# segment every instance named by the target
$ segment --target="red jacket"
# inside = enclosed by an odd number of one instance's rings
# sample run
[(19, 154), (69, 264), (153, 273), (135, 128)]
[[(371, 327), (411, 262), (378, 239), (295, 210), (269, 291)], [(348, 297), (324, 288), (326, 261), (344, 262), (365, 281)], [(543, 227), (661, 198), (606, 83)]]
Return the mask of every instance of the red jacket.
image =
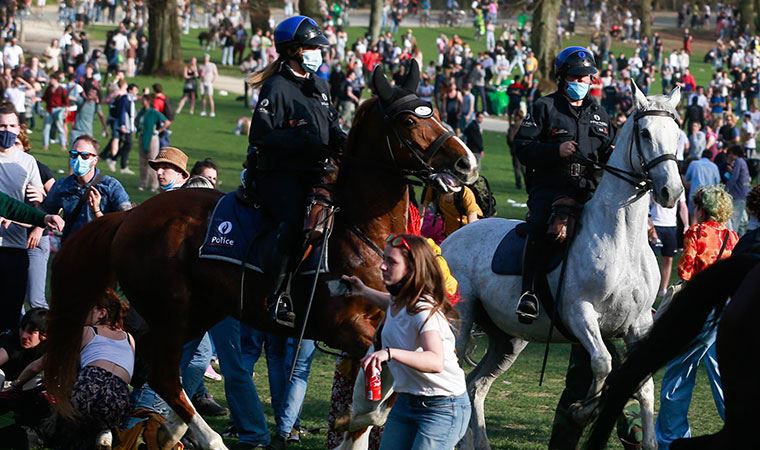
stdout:
[(68, 107), (69, 105), (68, 93), (64, 87), (59, 85), (57, 88), (53, 89), (52, 86), (48, 86), (46, 90), (43, 95), (42, 100), (46, 102), (46, 109), (48, 113), (52, 112), (53, 108), (62, 107)]

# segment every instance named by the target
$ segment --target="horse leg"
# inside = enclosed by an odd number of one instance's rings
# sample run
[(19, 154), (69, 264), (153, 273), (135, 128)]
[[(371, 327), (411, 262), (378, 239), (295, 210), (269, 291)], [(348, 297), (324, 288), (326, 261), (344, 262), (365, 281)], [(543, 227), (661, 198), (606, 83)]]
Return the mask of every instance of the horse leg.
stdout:
[(480, 450), (491, 450), (486, 431), (484, 402), (492, 384), (497, 378), (510, 368), (518, 356), (528, 343), (527, 341), (508, 335), (491, 323), (479, 323), (485, 330), (488, 337), (488, 347), (485, 355), (473, 372), (467, 377), (467, 388), (473, 405), (470, 427), (471, 436), (465, 436), (461, 448), (474, 448)]
[(569, 325), (572, 332), (578, 337), (579, 341), (588, 352), (590, 357), (590, 364), (593, 377), (586, 399), (571, 406), (571, 413), (574, 420), (580, 424), (584, 424), (589, 421), (596, 408), (603, 384), (612, 369), (612, 358), (603, 341), (598, 322), (598, 315), (591, 304), (586, 302), (581, 302), (569, 312)]
[[(652, 377), (648, 377), (634, 394), (640, 406), (640, 412), (642, 423), (642, 429), (643, 437), (642, 448), (645, 450), (655, 450), (657, 447), (655, 428), (654, 403), (654, 385)], [(648, 331), (651, 327), (653, 320), (650, 311), (645, 311), (639, 321), (624, 338), (628, 352)]]

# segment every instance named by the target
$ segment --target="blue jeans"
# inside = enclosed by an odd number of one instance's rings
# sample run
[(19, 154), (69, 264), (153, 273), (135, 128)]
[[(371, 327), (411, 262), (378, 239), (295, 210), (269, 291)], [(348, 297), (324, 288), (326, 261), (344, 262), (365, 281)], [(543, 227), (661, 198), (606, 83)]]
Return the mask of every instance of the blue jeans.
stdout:
[(471, 405), (467, 393), (456, 396), (441, 396), (429, 397), (400, 393), (397, 398), (385, 426), (380, 445), (380, 450), (408, 449), (413, 450), (448, 450), (453, 448), (465, 434), (471, 413)]
[[(244, 367), (247, 371), (249, 377), (253, 375), (253, 368), (264, 351), (266, 355), (272, 407), (275, 413), (275, 421), (279, 430), (279, 419), (282, 415), (283, 401), (285, 394), (285, 385), (288, 374), (285, 370), (285, 361), (287, 338), (259, 331), (245, 324), (241, 324), (241, 355)], [(260, 408), (260, 402), (257, 396), (256, 401)]]
[[(662, 382), (660, 408), (656, 423), (656, 436), (660, 450), (669, 450), (670, 444), (677, 439), (691, 436), (691, 432), (688, 422), (688, 412), (695, 384), (696, 372), (703, 359), (707, 373), (714, 400), (720, 417), (725, 421), (725, 406), (716, 354), (715, 342), (717, 326), (710, 329), (706, 324), (701, 333), (690, 345), (686, 352), (668, 363)], [(713, 310), (708, 319), (709, 324), (712, 320), (715, 314)]]
[(277, 433), (283, 437), (287, 437), (298, 422), (302, 406), (305, 398), (312, 361), (316, 350), (315, 343), (313, 340), (303, 340), (298, 358), (295, 362), (295, 367), (292, 380), (288, 380), (291, 370), (297, 346), (297, 339), (289, 338), (287, 344), (287, 350), (285, 362), (284, 397), (282, 405), (282, 410), (278, 421), (276, 418), (277, 426)]
[(63, 149), (67, 151), (67, 145), (65, 141), (64, 126), (64, 122), (66, 115), (66, 110), (61, 107), (52, 108), (52, 111), (44, 116), (43, 131), (42, 137), (43, 139), (43, 148), (48, 149), (50, 142), (50, 134), (53, 124), (55, 124), (58, 135), (57, 139)]
[(50, 243), (48, 234), (43, 234), (39, 243), (39, 247), (27, 250), (29, 258), (29, 263), (27, 287), (27, 298), (32, 308), (37, 307), (49, 308), (45, 295), (45, 289), (47, 277), (47, 266), (50, 253)]
[[(169, 415), (171, 409), (165, 401), (146, 383), (140, 387), (133, 389), (130, 398), (130, 403), (133, 411), (140, 409), (146, 409), (157, 413), (165, 417)], [(147, 418), (142, 418), (128, 417), (123, 428), (128, 429), (133, 427), (139, 423), (148, 420)]]
[(191, 341), (185, 344), (183, 348), (183, 354), (180, 363), (181, 376), (183, 389), (190, 399), (207, 392), (203, 380), (204, 373), (210, 362), (212, 355), (212, 351), (211, 340), (207, 332), (202, 338)]

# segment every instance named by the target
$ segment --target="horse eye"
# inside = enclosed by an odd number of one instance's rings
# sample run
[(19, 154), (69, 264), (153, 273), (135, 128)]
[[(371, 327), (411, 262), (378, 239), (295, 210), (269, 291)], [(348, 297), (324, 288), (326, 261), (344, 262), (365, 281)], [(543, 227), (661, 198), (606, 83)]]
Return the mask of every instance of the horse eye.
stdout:
[(404, 125), (411, 127), (411, 126), (415, 125), (415, 121), (411, 118), (408, 118), (404, 120)]
[(650, 132), (647, 130), (643, 130), (641, 134), (643, 138), (648, 139), (646, 140), (651, 140), (652, 137)]

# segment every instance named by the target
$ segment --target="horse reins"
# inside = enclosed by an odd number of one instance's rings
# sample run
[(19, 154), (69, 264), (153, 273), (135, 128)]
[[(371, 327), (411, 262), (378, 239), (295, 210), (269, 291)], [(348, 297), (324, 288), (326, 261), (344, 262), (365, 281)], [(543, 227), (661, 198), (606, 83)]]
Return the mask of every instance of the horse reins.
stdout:
[[(672, 161), (677, 162), (677, 157), (673, 154), (663, 154), (649, 161), (646, 160), (642, 150), (639, 121), (643, 117), (652, 116), (667, 117), (680, 124), (679, 118), (671, 112), (664, 110), (647, 110), (634, 113), (634, 138), (633, 145), (640, 161), (640, 171), (626, 170), (603, 163), (596, 162), (583, 155), (577, 155), (583, 162), (595, 168), (603, 170), (633, 186), (637, 192), (635, 196), (630, 200), (626, 202), (626, 206), (631, 204), (638, 200), (642, 197), (651, 189), (652, 183), (649, 175), (649, 171), (656, 166), (666, 161)], [(633, 157), (633, 152), (629, 151), (628, 155), (630, 168), (634, 168)]]

